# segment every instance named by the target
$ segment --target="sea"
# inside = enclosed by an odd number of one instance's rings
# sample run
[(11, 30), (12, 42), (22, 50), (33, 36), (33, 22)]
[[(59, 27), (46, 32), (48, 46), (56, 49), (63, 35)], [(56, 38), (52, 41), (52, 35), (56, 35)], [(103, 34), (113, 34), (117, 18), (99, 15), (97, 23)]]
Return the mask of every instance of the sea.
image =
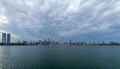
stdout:
[(45, 46), (39, 45), (41, 46), (0, 46), (0, 69), (120, 69), (120, 46)]

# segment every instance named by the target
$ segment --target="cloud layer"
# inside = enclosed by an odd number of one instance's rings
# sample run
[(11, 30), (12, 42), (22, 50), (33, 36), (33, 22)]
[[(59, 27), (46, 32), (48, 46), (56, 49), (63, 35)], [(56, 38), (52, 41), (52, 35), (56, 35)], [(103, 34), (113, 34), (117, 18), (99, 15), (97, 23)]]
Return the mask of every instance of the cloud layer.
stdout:
[[(0, 0), (0, 29), (3, 30), (10, 32), (22, 38), (27, 39), (41, 39), (47, 37), (51, 37), (55, 39), (65, 39), (84, 40), (102, 40), (106, 39), (107, 40), (111, 39), (120, 40), (115, 38), (118, 37), (120, 24), (120, 1), (118, 0), (99, 0), (101, 1), (95, 0)], [(93, 37), (95, 38), (90, 38)]]

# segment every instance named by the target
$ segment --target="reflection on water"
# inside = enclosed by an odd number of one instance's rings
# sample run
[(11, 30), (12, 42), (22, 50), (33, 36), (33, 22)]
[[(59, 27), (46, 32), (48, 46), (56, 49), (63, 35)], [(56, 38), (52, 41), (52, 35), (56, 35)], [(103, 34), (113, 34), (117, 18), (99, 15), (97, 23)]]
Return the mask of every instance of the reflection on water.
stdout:
[(40, 47), (34, 46), (35, 47), (27, 46), (13, 46), (9, 47), (5, 46), (1, 46), (0, 49), (0, 69), (120, 69), (120, 54), (119, 56), (120, 51), (120, 47), (115, 46), (111, 47), (113, 46), (108, 47), (108, 46), (103, 47), (91, 46), (93, 47), (87, 46), (83, 47), (71, 46), (53, 46), (38, 46)]

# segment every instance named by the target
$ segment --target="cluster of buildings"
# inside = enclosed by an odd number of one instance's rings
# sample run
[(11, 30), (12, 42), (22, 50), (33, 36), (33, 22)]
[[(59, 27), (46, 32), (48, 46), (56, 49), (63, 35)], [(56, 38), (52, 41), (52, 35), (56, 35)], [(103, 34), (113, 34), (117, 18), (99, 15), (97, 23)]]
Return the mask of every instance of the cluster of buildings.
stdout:
[(2, 43), (6, 44), (10, 44), (11, 42), (11, 34), (9, 33), (2, 33)]
[(72, 40), (66, 41), (54, 41), (48, 38), (48, 39), (41, 40), (34, 42), (23, 41), (23, 42), (19, 44), (20, 46), (20, 44), (23, 45), (41, 45), (54, 46), (106, 46), (110, 45), (108, 46), (113, 45), (120, 45), (120, 43), (118, 42), (113, 42), (115, 41), (109, 42), (103, 42), (105, 41), (99, 42), (93, 42), (95, 41), (91, 42), (87, 42), (75, 41), (70, 41)]
[(82, 42), (78, 41), (78, 42), (71, 41), (71, 40), (66, 42), (62, 41), (54, 41), (51, 39), (50, 38), (42, 40), (37, 41), (33, 41), (27, 42), (29, 41), (18, 42), (14, 42), (16, 43), (11, 42), (11, 34), (9, 33), (2, 33), (2, 43), (1, 41), (0, 45), (9, 45), (13, 46), (26, 45), (45, 45), (50, 46), (48, 45), (52, 46), (57, 45), (63, 46), (62, 45), (68, 46), (67, 45), (71, 46), (69, 45), (75, 46), (73, 45), (84, 46), (93, 46), (93, 45), (97, 46), (101, 45), (99, 46), (106, 45), (120, 45), (120, 43), (118, 42), (111, 42), (105, 43), (104, 41), (102, 42)]

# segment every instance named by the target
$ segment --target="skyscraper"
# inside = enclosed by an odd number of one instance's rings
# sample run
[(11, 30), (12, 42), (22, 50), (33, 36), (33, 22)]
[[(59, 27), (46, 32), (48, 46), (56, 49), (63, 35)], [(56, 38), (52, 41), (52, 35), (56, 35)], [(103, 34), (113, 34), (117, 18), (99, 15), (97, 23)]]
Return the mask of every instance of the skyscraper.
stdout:
[(2, 43), (6, 43), (6, 33), (2, 33)]
[(11, 41), (11, 36), (8, 32), (7, 37), (7, 43), (10, 43)]

